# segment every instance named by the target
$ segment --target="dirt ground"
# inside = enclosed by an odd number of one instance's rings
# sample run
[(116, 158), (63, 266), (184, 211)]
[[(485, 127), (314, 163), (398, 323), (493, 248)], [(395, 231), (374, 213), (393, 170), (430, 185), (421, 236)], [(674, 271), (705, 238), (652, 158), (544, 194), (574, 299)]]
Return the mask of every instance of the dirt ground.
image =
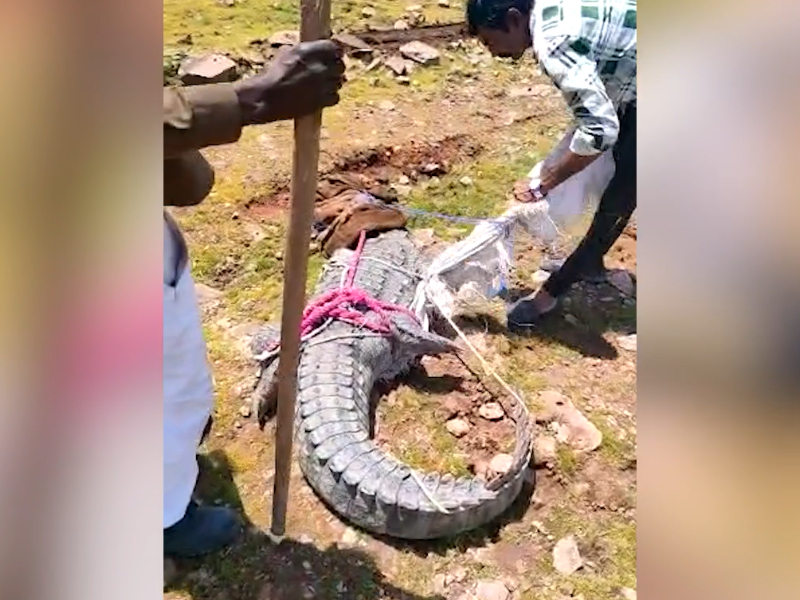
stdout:
[[(524, 491), (510, 511), (490, 526), (447, 540), (421, 544), (376, 538), (337, 519), (308, 488), (295, 463), (288, 519), (288, 539), (277, 548), (268, 541), (274, 471), (274, 422), (261, 431), (246, 405), (255, 372), (245, 344), (256, 326), (280, 318), (283, 242), (286, 223), (292, 147), (291, 123), (248, 129), (239, 143), (205, 151), (217, 171), (217, 186), (202, 206), (174, 211), (187, 236), (200, 293), (217, 396), (212, 433), (201, 451), (201, 477), (196, 495), (205, 502), (234, 506), (248, 524), (242, 540), (220, 554), (202, 560), (165, 562), (165, 598), (173, 600), (275, 600), (320, 599), (471, 600), (475, 598), (612, 600), (635, 597), (636, 527), (636, 311), (636, 225), (632, 224), (608, 255), (607, 266), (617, 270), (612, 284), (576, 284), (555, 316), (531, 336), (511, 336), (505, 328), (501, 303), (491, 303), (462, 319), (462, 325), (493, 367), (521, 392), (535, 419), (536, 464)], [(408, 206), (467, 217), (489, 217), (503, 212), (509, 190), (558, 140), (569, 122), (560, 97), (528, 57), (518, 64), (492, 59), (475, 42), (446, 36), (437, 44), (443, 56), (438, 66), (417, 68), (404, 83), (382, 68), (366, 70), (370, 60), (352, 60), (341, 104), (324, 114), (322, 173), (362, 177), (365, 186), (382, 185)], [(427, 359), (392, 389), (380, 390), (375, 432), (377, 442), (410, 465), (461, 475), (485, 472), (487, 461), (513, 444), (513, 426), (505, 416), (494, 420), (481, 417), (481, 408), (493, 402), (492, 394), (458, 359)], [(295, 4), (280, 0), (271, 3), (274, 20), (254, 29), (250, 16), (255, 0), (206, 9), (197, 1), (165, 1), (165, 40), (170, 44), (198, 27), (191, 50), (240, 50), (249, 39), (292, 27)], [(407, 12), (404, 4), (350, 0), (340, 22), (352, 30), (364, 29), (372, 7), (378, 24), (390, 24)], [(532, 291), (542, 249), (532, 240), (517, 240), (513, 296)], [(471, 226), (415, 217), (410, 226), (431, 244), (464, 238)], [(583, 564), (567, 575), (554, 567), (554, 550), (573, 535)], [(433, 0), (417, 3), (430, 19), (458, 20), (461, 5)], [(578, 242), (589, 216), (560, 241), (565, 251)], [(457, 438), (446, 427), (453, 418), (466, 421), (470, 431)], [(316, 254), (310, 262), (309, 287), (313, 285), (324, 259)], [(598, 434), (603, 440), (589, 450), (579, 441)], [(566, 412), (548, 415), (554, 397)]]

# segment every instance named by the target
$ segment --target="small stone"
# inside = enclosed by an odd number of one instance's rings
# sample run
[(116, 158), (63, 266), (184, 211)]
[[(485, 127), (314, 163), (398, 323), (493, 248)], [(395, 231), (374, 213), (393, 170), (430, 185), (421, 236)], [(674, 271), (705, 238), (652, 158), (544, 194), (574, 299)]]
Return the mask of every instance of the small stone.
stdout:
[(564, 316), (564, 320), (568, 323), (574, 326), (578, 326), (580, 325), (580, 321), (573, 315), (569, 313), (568, 313)]
[(242, 405), (244, 406), (240, 407), (239, 413), (242, 417), (246, 418), (250, 417), (252, 413), (252, 409), (250, 405)]
[(302, 568), (303, 566), (304, 570), (309, 571), (311, 570), (311, 563), (307, 561), (303, 561), (302, 564)]
[(341, 594), (345, 592), (347, 590), (346, 586), (344, 582), (340, 581), (337, 585), (336, 587), (337, 591)]
[(237, 75), (237, 64), (226, 56), (219, 54), (209, 54), (200, 57), (190, 58), (184, 61), (179, 68), (178, 75), (185, 86), (231, 82), (235, 80)]
[(622, 336), (618, 338), (618, 343), (620, 347), (624, 350), (631, 352), (637, 352), (637, 334), (630, 334), (632, 335)]
[(443, 174), (445, 171), (441, 165), (437, 163), (428, 163), (421, 168), (421, 173), (431, 176), (439, 174)]
[(621, 595), (624, 600), (637, 600), (637, 592), (630, 588), (623, 588), (619, 591)]
[(448, 0), (438, 0), (438, 6), (445, 8), (449, 8), (451, 5), (450, 1)]
[(393, 29), (398, 31), (402, 31), (409, 30), (410, 26), (406, 20), (400, 19), (395, 22), (393, 26)]
[(370, 7), (364, 7), (362, 11), (362, 16), (366, 18), (371, 18), (375, 16), (376, 15), (376, 11), (374, 8)]
[(407, 58), (423, 65), (434, 65), (440, 63), (440, 52), (431, 46), (422, 42), (416, 40), (407, 43), (400, 47), (400, 51), (401, 55)]
[(489, 470), (499, 475), (507, 474), (513, 465), (513, 457), (508, 454), (498, 454), (493, 458), (489, 464)]
[(465, 568), (459, 567), (452, 572), (446, 575), (445, 582), (447, 586), (451, 585), (455, 583), (460, 583), (464, 581), (467, 576), (467, 572)]
[(234, 428), (237, 429), (241, 429), (242, 427), (242, 423), (238, 421), (235, 421), (234, 424)]
[(461, 412), (461, 408), (459, 402), (454, 398), (448, 397), (443, 400), (441, 405), (447, 419), (451, 419), (457, 416)]
[(397, 82), (402, 85), (409, 85), (411, 84), (411, 80), (409, 77), (405, 76), (398, 76), (396, 79)]
[(234, 220), (238, 220), (239, 218), (239, 214), (238, 212), (234, 212), (233, 214), (232, 212), (231, 219)]
[(400, 76), (405, 75), (408, 71), (408, 62), (402, 57), (398, 55), (393, 55), (385, 60), (385, 66), (395, 74), (395, 75)]
[(491, 402), (481, 406), (478, 411), (479, 415), (483, 418), (492, 421), (501, 420), (505, 416), (505, 412), (500, 404), (495, 402)]
[(218, 0), (218, 3), (223, 6), (230, 7), (232, 7), (236, 4), (235, 0)]
[(475, 590), (475, 596), (476, 600), (508, 600), (510, 596), (510, 593), (504, 583), (499, 581), (479, 581)]
[(284, 46), (292, 46), (297, 45), (300, 41), (300, 35), (298, 31), (279, 31), (269, 37), (268, 44), (274, 48)]
[(468, 422), (462, 419), (451, 419), (446, 423), (446, 427), (449, 432), (456, 437), (460, 438), (467, 434), (470, 430), (470, 426)]
[(408, 185), (410, 182), (409, 176), (403, 175), (398, 178), (398, 183), (402, 185)]
[(388, 100), (384, 100), (380, 102), (378, 106), (381, 110), (389, 112), (393, 111), (396, 109), (395, 104)]
[(557, 455), (556, 440), (550, 436), (543, 435), (537, 437), (534, 442), (534, 448), (533, 452), (536, 467), (539, 467), (554, 463), (556, 459)]
[(574, 573), (583, 566), (583, 562), (578, 549), (574, 535), (563, 538), (557, 542), (553, 550), (554, 567), (560, 573), (566, 575), (570, 575)]
[(469, 176), (465, 176), (460, 179), (460, 183), (465, 186), (469, 186), (473, 185), (473, 181)]
[(298, 541), (299, 543), (307, 545), (312, 545), (313, 543), (313, 538), (307, 534), (303, 534), (299, 536)]
[(432, 584), (433, 589), (433, 593), (437, 595), (444, 595), (447, 586), (446, 582), (447, 576), (444, 574), (438, 574), (434, 576)]
[(538, 270), (533, 273), (532, 278), (533, 283), (539, 285), (544, 284), (548, 280), (551, 275), (549, 272), (542, 270)]
[(373, 50), (371, 46), (355, 35), (343, 32), (334, 35), (332, 39), (341, 45), (346, 47), (354, 56), (368, 54), (372, 53)]
[(624, 270), (614, 270), (608, 274), (607, 279), (609, 283), (624, 295), (630, 297), (635, 296), (635, 285), (630, 273)]
[(344, 532), (340, 540), (342, 544), (346, 547), (354, 547), (358, 545), (360, 540), (357, 532), (351, 527), (347, 527)]

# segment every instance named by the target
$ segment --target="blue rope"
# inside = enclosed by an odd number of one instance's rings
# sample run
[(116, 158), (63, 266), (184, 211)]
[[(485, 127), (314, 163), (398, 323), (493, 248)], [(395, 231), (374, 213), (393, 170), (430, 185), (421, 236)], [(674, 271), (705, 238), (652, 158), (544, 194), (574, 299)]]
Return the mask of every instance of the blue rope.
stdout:
[[(429, 211), (408, 207), (398, 203), (390, 207), (396, 208), (407, 214), (414, 216), (432, 218), (436, 218), (453, 222), (475, 225), (488, 221), (495, 220), (490, 218), (477, 218), (453, 215)], [(365, 201), (375, 204), (389, 205), (376, 198), (367, 192), (362, 190), (360, 193)]]

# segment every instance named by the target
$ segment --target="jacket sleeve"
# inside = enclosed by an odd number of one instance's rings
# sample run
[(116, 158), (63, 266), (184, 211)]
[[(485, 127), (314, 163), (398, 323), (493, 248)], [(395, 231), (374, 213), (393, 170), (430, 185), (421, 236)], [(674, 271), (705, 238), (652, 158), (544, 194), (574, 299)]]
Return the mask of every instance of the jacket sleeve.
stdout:
[(163, 88), (164, 106), (164, 159), (175, 158), (184, 153), (215, 145), (232, 143), (238, 140), (242, 131), (242, 120), (237, 97), (232, 84), (220, 83), (179, 88)]

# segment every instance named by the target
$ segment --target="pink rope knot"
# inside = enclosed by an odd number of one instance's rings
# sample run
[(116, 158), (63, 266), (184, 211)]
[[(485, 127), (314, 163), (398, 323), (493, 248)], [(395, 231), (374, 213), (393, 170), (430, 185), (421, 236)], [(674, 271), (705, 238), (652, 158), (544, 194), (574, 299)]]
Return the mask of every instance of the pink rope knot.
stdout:
[[(322, 295), (304, 309), (301, 324), (301, 338), (305, 338), (329, 320), (338, 320), (381, 335), (390, 335), (392, 330), (392, 316), (396, 314), (404, 314), (418, 322), (413, 312), (402, 306), (377, 300), (369, 295), (363, 290), (354, 286), (355, 277), (361, 258), (366, 238), (366, 232), (362, 231), (343, 285)], [(367, 319), (366, 312), (372, 312), (376, 316), (372, 319)], [(278, 341), (270, 350), (274, 350), (280, 346)]]

